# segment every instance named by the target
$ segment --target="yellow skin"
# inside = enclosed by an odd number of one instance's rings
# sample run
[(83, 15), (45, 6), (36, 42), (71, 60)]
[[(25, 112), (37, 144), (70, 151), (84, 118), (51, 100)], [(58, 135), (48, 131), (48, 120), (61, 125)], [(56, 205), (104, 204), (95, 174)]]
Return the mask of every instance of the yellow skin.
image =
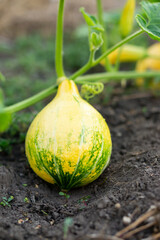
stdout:
[[(136, 71), (139, 72), (143, 72), (147, 70), (160, 70), (160, 59), (158, 59), (149, 57), (138, 61), (136, 67)], [(157, 44), (153, 44), (149, 49), (148, 47), (148, 54), (152, 56), (156, 56), (160, 58), (160, 43), (155, 43)], [(160, 82), (155, 82), (154, 80), (150, 80), (149, 85), (150, 88), (154, 90), (159, 89), (160, 89)], [(138, 78), (136, 81), (136, 85), (140, 87), (142, 87), (144, 85), (145, 81), (146, 80), (142, 78)]]
[[(139, 72), (143, 72), (149, 70), (160, 70), (160, 59), (157, 59), (160, 58), (160, 43), (155, 43), (147, 49), (137, 46), (127, 44), (125, 45), (120, 49), (120, 48), (114, 51), (110, 54), (109, 54), (108, 58), (111, 64), (115, 64), (117, 60), (117, 59), (119, 55), (120, 62), (133, 62), (138, 61), (136, 65), (136, 71)], [(149, 83), (148, 87), (153, 90), (160, 89), (160, 83), (155, 81), (153, 79), (149, 81)], [(138, 78), (136, 81), (136, 85), (140, 87), (144, 86), (145, 81), (146, 80), (142, 78)], [(100, 62), (103, 66), (105, 64), (105, 60), (104, 60)], [(150, 57), (145, 57), (148, 55), (150, 55)]]
[(31, 167), (39, 177), (50, 183), (56, 183), (61, 189), (66, 190), (88, 184), (96, 179), (105, 169), (109, 162), (112, 146), (110, 132), (108, 127), (105, 121), (98, 111), (80, 97), (78, 90), (74, 82), (69, 80), (64, 80), (59, 86), (56, 97), (38, 114), (32, 123), (28, 131), (26, 139), (26, 154)]
[(120, 32), (123, 37), (125, 37), (129, 35), (133, 27), (134, 15), (135, 10), (136, 2), (135, 0), (127, 0), (127, 1), (123, 10), (120, 22)]
[[(127, 44), (126, 44), (122, 47), (117, 49), (110, 54), (109, 53), (108, 58), (111, 64), (115, 64), (117, 60), (118, 55), (120, 54), (120, 62), (133, 62), (138, 60), (142, 58), (146, 55), (147, 52), (145, 48), (133, 45)], [(105, 60), (101, 61), (101, 64), (103, 65), (105, 64)]]

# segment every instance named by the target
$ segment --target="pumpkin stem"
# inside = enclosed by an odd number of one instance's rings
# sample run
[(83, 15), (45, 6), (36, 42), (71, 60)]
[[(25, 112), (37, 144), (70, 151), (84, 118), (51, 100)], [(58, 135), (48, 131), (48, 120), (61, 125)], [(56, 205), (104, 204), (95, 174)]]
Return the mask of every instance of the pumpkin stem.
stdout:
[(58, 88), (57, 95), (58, 96), (62, 95), (63, 96), (65, 94), (71, 94), (75, 96), (80, 96), (78, 89), (75, 83), (71, 80), (66, 79), (64, 80), (60, 83)]

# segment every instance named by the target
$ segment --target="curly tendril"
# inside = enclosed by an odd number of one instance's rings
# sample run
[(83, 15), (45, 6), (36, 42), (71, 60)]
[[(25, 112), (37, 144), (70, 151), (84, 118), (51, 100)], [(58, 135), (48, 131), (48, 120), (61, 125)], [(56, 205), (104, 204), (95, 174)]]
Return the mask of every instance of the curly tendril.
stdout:
[(100, 94), (103, 90), (104, 88), (104, 84), (100, 82), (95, 82), (97, 83), (89, 83), (82, 85), (81, 90), (81, 96), (87, 100), (87, 101), (92, 98), (96, 95)]

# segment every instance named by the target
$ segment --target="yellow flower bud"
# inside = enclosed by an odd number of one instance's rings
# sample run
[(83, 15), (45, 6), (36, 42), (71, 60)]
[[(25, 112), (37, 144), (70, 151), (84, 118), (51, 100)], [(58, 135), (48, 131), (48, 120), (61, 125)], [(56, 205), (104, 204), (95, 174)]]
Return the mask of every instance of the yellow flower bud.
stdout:
[(136, 5), (136, 1), (134, 0), (127, 0), (127, 1), (122, 12), (121, 18), (120, 21), (120, 32), (123, 37), (125, 37), (129, 35), (132, 30), (133, 26), (134, 18), (135, 9)]

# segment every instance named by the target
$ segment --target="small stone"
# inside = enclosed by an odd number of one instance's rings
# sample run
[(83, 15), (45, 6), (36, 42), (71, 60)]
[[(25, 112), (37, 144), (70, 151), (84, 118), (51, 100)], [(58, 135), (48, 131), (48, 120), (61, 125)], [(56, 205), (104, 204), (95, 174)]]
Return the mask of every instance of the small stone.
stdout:
[(117, 132), (117, 136), (120, 137), (122, 136), (122, 133), (121, 132)]
[(123, 224), (128, 225), (131, 223), (131, 218), (127, 216), (124, 216), (123, 219)]
[(110, 202), (110, 200), (106, 197), (101, 199), (100, 199), (97, 204), (97, 208), (100, 209), (106, 208)]
[(40, 224), (35, 227), (36, 230), (41, 228), (41, 225)]
[(150, 210), (156, 209), (156, 206), (155, 205), (151, 205), (149, 209)]
[(19, 173), (20, 178), (21, 177), (24, 177), (24, 173)]
[(115, 206), (116, 209), (120, 209), (121, 207), (120, 203), (116, 203)]
[(55, 221), (52, 219), (50, 222), (51, 227), (53, 224), (54, 226)]
[(36, 202), (34, 194), (33, 196), (32, 194), (30, 198), (32, 203), (35, 203)]
[(23, 224), (25, 221), (26, 220), (20, 219), (18, 220), (18, 224)]

